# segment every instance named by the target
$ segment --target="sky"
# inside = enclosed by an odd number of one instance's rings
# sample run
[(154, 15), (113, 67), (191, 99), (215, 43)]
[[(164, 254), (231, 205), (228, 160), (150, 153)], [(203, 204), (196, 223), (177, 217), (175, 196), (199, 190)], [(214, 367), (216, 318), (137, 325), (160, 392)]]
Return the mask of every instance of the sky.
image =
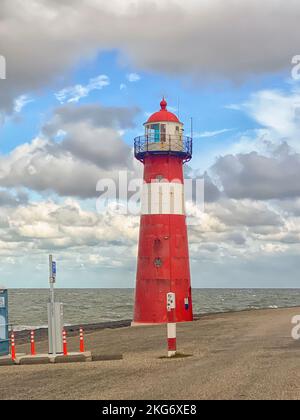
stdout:
[[(185, 133), (190, 134), (190, 121), (193, 117), (194, 152), (186, 170), (190, 177), (204, 178), (205, 192), (204, 212), (194, 212), (195, 223), (189, 227), (190, 255), (193, 287), (241, 288), (268, 287), (299, 287), (300, 191), (300, 94), (299, 39), (300, 3), (295, 0), (226, 0), (133, 0), (129, 2), (93, 0), (2, 0), (0, 14), (0, 65), (6, 62), (5, 79), (0, 68), (0, 283), (10, 287), (48, 287), (48, 254), (52, 253), (57, 261), (57, 287), (134, 287), (135, 280), (139, 219), (138, 215), (122, 214), (109, 205), (99, 210), (97, 184), (102, 179), (118, 180), (120, 171), (127, 171), (130, 180), (142, 176), (142, 165), (133, 158), (133, 139), (143, 133), (143, 124), (150, 114), (158, 110), (161, 97), (165, 96), (170, 111), (177, 113), (185, 125)], [(187, 201), (187, 209), (193, 209), (194, 204)]]

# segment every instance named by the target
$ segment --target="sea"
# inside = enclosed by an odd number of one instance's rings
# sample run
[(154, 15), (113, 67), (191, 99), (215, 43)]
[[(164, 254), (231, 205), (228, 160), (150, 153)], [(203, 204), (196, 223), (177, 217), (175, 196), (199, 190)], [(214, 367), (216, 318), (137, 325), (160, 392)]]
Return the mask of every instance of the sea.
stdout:
[[(95, 323), (119, 321), (132, 319), (134, 298), (134, 290), (130, 289), (56, 289), (55, 294), (55, 300), (64, 303), (64, 320), (66, 325), (80, 325)], [(271, 308), (271, 309), (300, 306), (300, 289), (193, 289), (193, 302), (194, 314), (200, 315), (205, 314)], [(47, 305), (49, 298), (49, 291), (45, 289), (9, 289), (9, 322), (17, 331), (35, 328), (42, 328), (47, 326)]]

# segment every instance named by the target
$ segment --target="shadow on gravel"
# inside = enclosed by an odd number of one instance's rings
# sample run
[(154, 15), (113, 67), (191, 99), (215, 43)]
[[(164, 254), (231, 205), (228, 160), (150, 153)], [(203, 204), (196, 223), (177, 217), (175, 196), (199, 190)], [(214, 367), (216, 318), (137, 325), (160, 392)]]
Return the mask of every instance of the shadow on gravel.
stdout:
[(159, 359), (166, 359), (168, 360), (177, 359), (191, 357), (194, 355), (190, 354), (186, 354), (180, 353), (176, 353), (175, 355), (170, 357), (164, 356), (159, 357)]

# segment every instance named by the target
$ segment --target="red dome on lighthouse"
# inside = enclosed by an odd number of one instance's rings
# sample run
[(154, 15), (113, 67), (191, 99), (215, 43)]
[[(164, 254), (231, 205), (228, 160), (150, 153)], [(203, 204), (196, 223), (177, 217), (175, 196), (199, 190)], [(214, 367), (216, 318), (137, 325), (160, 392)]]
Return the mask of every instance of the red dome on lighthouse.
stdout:
[(161, 102), (160, 101), (161, 110), (151, 115), (148, 120), (147, 123), (167, 122), (171, 122), (180, 123), (180, 122), (177, 116), (171, 112), (170, 113), (167, 109), (167, 103), (164, 98), (163, 98)]

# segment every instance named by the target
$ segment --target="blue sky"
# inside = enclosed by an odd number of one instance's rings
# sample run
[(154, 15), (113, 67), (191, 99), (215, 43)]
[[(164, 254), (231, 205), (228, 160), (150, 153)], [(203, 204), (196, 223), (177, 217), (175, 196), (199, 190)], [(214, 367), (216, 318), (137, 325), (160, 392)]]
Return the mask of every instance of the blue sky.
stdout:
[[(176, 0), (133, 2), (131, 10), (117, 0), (109, 5), (91, 0), (72, 5), (45, 0), (38, 6), (35, 0), (28, 0), (25, 20), (21, 2), (19, 11), (12, 9), (8, 1), (4, 1), (3, 18), (7, 22), (0, 46), (0, 52), (7, 60), (7, 78), (0, 81), (0, 240), (1, 282), (11, 287), (47, 287), (47, 255), (52, 251), (58, 261), (58, 279), (60, 287), (134, 287), (138, 226), (138, 218), (111, 213), (98, 214), (96, 208), (96, 181), (102, 178), (116, 179), (119, 171), (128, 170), (130, 177), (141, 176), (141, 167), (132, 158), (133, 138), (143, 132), (143, 125), (149, 114), (158, 110), (162, 96), (166, 97), (169, 109), (179, 114), (188, 136), (192, 117), (194, 130), (194, 156), (189, 165), (193, 176), (206, 177), (205, 209), (196, 226), (189, 229), (193, 287), (298, 287), (300, 223), (300, 192), (297, 181), (300, 170), (298, 136), (300, 121), (296, 106), (300, 106), (300, 81), (291, 79), (291, 59), (299, 52), (293, 34), (299, 30), (295, 18), (300, 12), (298, 5), (277, 4), (284, 11), (282, 19), (273, 18), (269, 32), (257, 17), (267, 16), (274, 4), (269, 0), (262, 7), (258, 1), (246, 2), (249, 22), (244, 21), (244, 11), (237, 5), (239, 38), (229, 30), (230, 16), (219, 2), (190, 2), (183, 10)], [(71, 14), (67, 32), (58, 11), (66, 7)], [(177, 32), (173, 29), (178, 13), (185, 15), (186, 23)], [(150, 14), (154, 31), (141, 21)], [(31, 25), (41, 34), (37, 40), (28, 30)], [(275, 46), (279, 26), (286, 31)], [(216, 30), (215, 11), (219, 13), (220, 20)], [(15, 39), (23, 40), (23, 51)], [(172, 2), (172, 14), (167, 12)]]
[[(235, 84), (224, 80), (210, 83), (199, 81), (195, 84), (189, 75), (177, 77), (142, 71), (131, 66), (119, 63), (119, 51), (112, 51), (98, 54), (94, 60), (83, 61), (78, 65), (55, 86), (47, 87), (37, 94), (28, 95), (29, 103), (23, 107), (21, 114), (15, 113), (7, 118), (1, 129), (1, 153), (7, 153), (18, 145), (28, 142), (38, 134), (43, 124), (50, 118), (52, 110), (60, 104), (55, 95), (61, 89), (79, 84), (86, 86), (90, 80), (100, 75), (107, 75), (111, 83), (101, 90), (92, 90), (89, 95), (77, 101), (78, 105), (86, 103), (98, 103), (105, 106), (120, 107), (136, 106), (141, 110), (135, 119), (136, 127), (125, 132), (124, 139), (128, 144), (132, 144), (134, 136), (138, 133), (143, 133), (143, 123), (147, 120), (147, 115), (158, 109), (160, 100), (163, 95), (167, 98), (169, 105), (174, 112), (178, 113), (178, 105), (180, 118), (186, 123), (186, 132), (190, 133), (190, 121), (192, 117), (195, 135), (195, 155), (200, 155), (217, 151), (218, 147), (234, 143), (237, 133), (262, 127), (245, 113), (236, 110), (228, 109), (231, 104), (240, 104), (246, 101), (252, 93), (260, 90), (271, 89), (289, 90), (286, 80), (290, 76), (288, 71), (275, 75), (252, 77), (240, 84)], [(141, 79), (135, 82), (129, 82), (127, 77), (131, 74), (138, 74)], [(231, 130), (211, 137), (209, 135), (222, 130)], [(208, 133), (207, 137), (197, 138), (197, 134), (202, 134)], [(122, 90), (121, 85), (126, 85)]]

